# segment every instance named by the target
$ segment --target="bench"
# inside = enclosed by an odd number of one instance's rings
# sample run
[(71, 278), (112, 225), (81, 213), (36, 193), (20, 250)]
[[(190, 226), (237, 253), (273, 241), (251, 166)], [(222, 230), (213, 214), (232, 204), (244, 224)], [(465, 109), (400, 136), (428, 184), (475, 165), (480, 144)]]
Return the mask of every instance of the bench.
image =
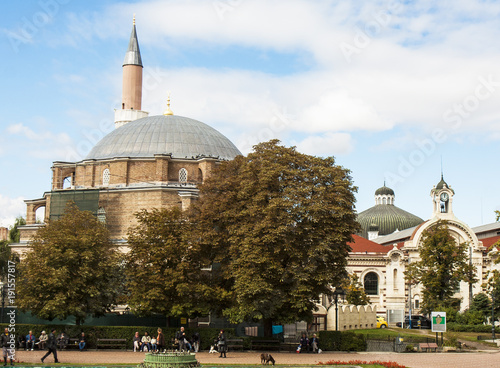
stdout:
[(251, 340), (251, 344), (250, 349), (253, 350), (262, 350), (277, 349), (279, 352), (281, 349), (281, 344), (279, 340)]
[(96, 342), (96, 350), (102, 347), (109, 348), (122, 348), (126, 350), (127, 346), (127, 339), (108, 339), (98, 338)]
[(438, 345), (435, 343), (419, 343), (419, 350), (421, 351), (426, 350), (424, 351), (431, 350), (437, 351)]
[(298, 339), (296, 338), (286, 338), (285, 337), (284, 342), (281, 343), (281, 348), (287, 348), (285, 349), (289, 352), (296, 352), (299, 345)]
[(243, 339), (227, 339), (226, 341), (228, 351), (230, 349), (243, 349)]

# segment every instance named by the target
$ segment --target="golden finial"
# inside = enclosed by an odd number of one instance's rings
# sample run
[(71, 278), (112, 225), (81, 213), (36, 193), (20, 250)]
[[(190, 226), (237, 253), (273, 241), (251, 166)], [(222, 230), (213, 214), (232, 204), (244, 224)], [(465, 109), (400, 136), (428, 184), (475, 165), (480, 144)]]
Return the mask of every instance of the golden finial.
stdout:
[(173, 111), (170, 108), (170, 94), (168, 94), (167, 101), (167, 108), (164, 112), (163, 115), (174, 115)]
[(134, 12), (133, 19), (133, 24), (135, 27), (136, 23), (135, 18), (135, 14)]

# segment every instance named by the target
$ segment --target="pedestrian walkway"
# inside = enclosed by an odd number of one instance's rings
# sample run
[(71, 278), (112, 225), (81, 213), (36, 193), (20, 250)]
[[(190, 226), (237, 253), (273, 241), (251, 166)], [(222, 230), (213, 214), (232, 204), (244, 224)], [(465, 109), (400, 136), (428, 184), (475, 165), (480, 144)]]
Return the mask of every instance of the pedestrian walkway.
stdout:
[[(279, 352), (271, 352), (276, 361), (277, 365), (287, 364), (304, 365), (313, 365), (331, 360), (348, 362), (353, 360), (370, 361), (393, 361), (411, 368), (470, 368), (474, 367), (489, 368), (500, 368), (500, 350), (491, 350), (490, 351), (455, 353), (376, 353), (372, 352), (352, 353), (341, 352), (316, 354), (302, 354)], [(89, 351), (84, 352), (72, 351), (58, 351), (58, 358), (61, 363), (95, 366), (108, 364), (125, 364), (136, 365), (143, 361), (145, 353), (126, 351)], [(219, 358), (218, 354), (210, 354), (206, 352), (196, 353), (197, 360), (204, 365), (225, 365), (229, 366), (243, 364), (260, 365), (260, 352), (229, 352), (226, 359)], [(23, 363), (37, 363), (43, 366), (51, 366), (53, 362), (49, 357), (42, 365), (40, 359), (44, 353), (40, 351), (17, 351), (16, 356)], [(21, 366), (23, 364), (15, 364)]]

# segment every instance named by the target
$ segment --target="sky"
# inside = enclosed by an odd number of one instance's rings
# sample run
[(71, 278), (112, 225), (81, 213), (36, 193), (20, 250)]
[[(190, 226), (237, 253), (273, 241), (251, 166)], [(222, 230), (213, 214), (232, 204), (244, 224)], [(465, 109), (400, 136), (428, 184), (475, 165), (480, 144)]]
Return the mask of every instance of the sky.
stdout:
[(500, 138), (500, 2), (492, 0), (353, 1), (337, 0), (206, 0), (117, 1), (109, 0), (27, 0), (2, 2), (0, 16), (1, 81), (0, 148), (0, 169), (4, 174), (0, 184), (0, 226), (11, 226), (16, 216), (27, 214), (24, 200), (41, 198), (51, 187), (51, 164), (56, 161), (76, 162), (84, 158), (93, 146), (113, 129), (114, 109), (121, 106), (122, 65), (135, 15), (138, 36), (144, 68), (143, 109), (156, 116), (165, 110), (168, 93), (174, 113), (204, 122), (222, 132), (246, 155), (256, 143), (276, 138), (306, 154), (335, 157), (337, 163), (350, 170), (358, 190), (356, 208), (358, 213), (374, 205), (374, 191), (385, 183), (396, 192), (395, 205), (426, 220), (432, 215), (430, 192), (443, 172), (445, 181), (455, 190), (453, 213), (472, 227), (495, 221), (494, 210), (500, 210), (500, 171), (497, 166)]

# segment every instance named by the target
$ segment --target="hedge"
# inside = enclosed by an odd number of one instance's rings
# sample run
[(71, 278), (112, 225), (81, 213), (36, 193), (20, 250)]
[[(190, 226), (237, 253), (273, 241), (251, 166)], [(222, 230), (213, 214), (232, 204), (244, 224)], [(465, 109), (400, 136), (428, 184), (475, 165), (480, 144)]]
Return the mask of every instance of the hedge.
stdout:
[(366, 351), (367, 344), (363, 335), (358, 335), (351, 331), (346, 331), (342, 332), (338, 331), (319, 331), (319, 337), (320, 343), (322, 350), (327, 351)]
[[(32, 332), (38, 338), (44, 329), (48, 335), (51, 329), (56, 329), (56, 335), (64, 331), (70, 338), (78, 338), (81, 334), (81, 332), (85, 332), (88, 349), (96, 348), (96, 343), (98, 338), (122, 339), (127, 339), (127, 348), (132, 350), (133, 346), (132, 338), (137, 330), (142, 338), (146, 331), (151, 337), (157, 337), (157, 328), (153, 327), (135, 326), (88, 326), (84, 325), (80, 326), (72, 325), (48, 325), (26, 324), (16, 324), (15, 329), (16, 341), (18, 336), (27, 335), (31, 329)], [(186, 328), (186, 334), (189, 338), (197, 331), (200, 335), (201, 344), (200, 349), (204, 350), (208, 349), (218, 335), (220, 329), (214, 328)], [(179, 328), (168, 328), (162, 327), (166, 346), (168, 348), (171, 340), (175, 335)], [(235, 329), (229, 328), (225, 330), (227, 338), (233, 338)], [(4, 326), (0, 328), (3, 330), (6, 326)]]
[[(448, 322), (447, 325), (447, 330), (449, 331), (460, 332), (471, 332), (484, 333), (488, 333), (492, 331), (492, 326), (490, 325), (465, 325), (454, 322)], [(495, 327), (495, 331), (496, 333), (500, 333), (500, 327), (496, 326), (498, 327)]]

